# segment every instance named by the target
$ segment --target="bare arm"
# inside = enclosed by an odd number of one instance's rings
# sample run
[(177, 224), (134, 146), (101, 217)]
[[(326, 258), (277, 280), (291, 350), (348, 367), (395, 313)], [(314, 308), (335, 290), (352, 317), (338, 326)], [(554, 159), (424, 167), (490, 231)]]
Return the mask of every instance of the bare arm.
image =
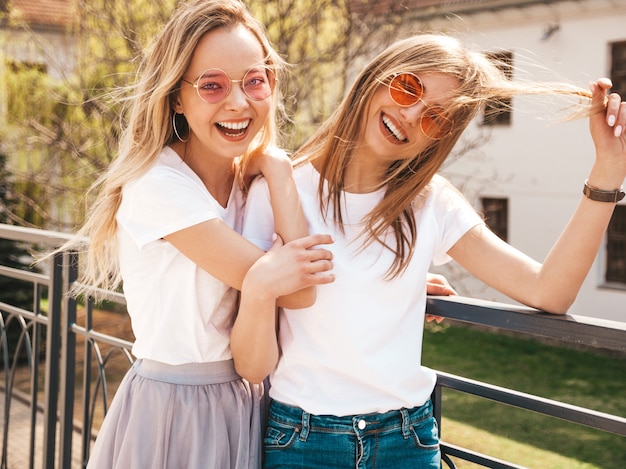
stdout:
[[(535, 261), (499, 239), (484, 226), (475, 227), (462, 237), (449, 252), (452, 257), (478, 278), (510, 297), (527, 305), (551, 312), (563, 314), (573, 303), (601, 245), (614, 208), (614, 203), (592, 201), (582, 196), (580, 202), (568, 224), (542, 264)], [(596, 159), (588, 179), (590, 185), (605, 190), (620, 188), (626, 175), (626, 105), (615, 93), (608, 98), (606, 112), (590, 116), (590, 129), (596, 150)], [(605, 93), (611, 86), (609, 80), (600, 80), (591, 85), (594, 104), (601, 104), (605, 98)]]
[[(292, 162), (285, 153), (279, 149), (266, 153), (259, 163), (260, 170), (267, 181), (274, 220), (276, 234), (281, 237), (283, 242), (286, 243), (309, 235), (307, 222), (301, 207), (299, 195), (293, 177), (293, 171)], [(277, 300), (279, 306), (297, 309), (303, 307), (311, 306), (315, 302), (316, 291), (315, 287), (309, 287)]]

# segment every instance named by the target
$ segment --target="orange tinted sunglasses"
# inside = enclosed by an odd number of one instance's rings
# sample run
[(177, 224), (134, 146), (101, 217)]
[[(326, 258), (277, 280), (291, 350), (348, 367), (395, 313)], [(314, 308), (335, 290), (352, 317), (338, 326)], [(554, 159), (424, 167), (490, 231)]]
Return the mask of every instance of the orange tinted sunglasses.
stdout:
[(453, 120), (447, 116), (443, 107), (439, 106), (430, 106), (421, 99), (424, 94), (424, 87), (422, 81), (415, 74), (408, 72), (394, 74), (390, 79), (388, 86), (390, 98), (398, 105), (402, 107), (407, 107), (412, 106), (421, 101), (425, 103), (426, 109), (420, 119), (420, 127), (424, 134), (433, 139), (440, 139), (450, 134), (454, 126)]

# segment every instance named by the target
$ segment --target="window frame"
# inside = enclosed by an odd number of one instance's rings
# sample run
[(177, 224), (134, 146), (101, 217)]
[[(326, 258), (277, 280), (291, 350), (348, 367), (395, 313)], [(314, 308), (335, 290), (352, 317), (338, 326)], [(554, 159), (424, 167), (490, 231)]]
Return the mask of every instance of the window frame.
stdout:
[(480, 197), (482, 212), (485, 222), (492, 232), (506, 242), (508, 242), (509, 228), (509, 199), (506, 197)]
[(622, 96), (626, 96), (626, 41), (619, 41), (610, 44), (611, 64), (610, 75), (613, 85), (612, 92), (617, 92)]
[[(481, 125), (486, 126), (510, 126), (512, 123), (512, 98), (497, 98), (486, 104), (483, 111)], [(507, 79), (511, 80), (513, 77), (513, 51), (503, 50), (496, 52), (490, 52), (486, 54), (488, 59), (494, 62), (497, 67), (504, 72)]]
[(605, 261), (603, 278), (606, 286), (623, 289), (626, 289), (626, 205), (621, 204), (616, 206), (606, 231), (606, 240), (604, 252)]

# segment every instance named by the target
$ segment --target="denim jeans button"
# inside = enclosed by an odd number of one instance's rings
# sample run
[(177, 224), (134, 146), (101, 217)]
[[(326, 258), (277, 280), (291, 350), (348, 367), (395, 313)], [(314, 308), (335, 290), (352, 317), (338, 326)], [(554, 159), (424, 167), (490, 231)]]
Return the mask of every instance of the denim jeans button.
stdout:
[(360, 430), (366, 429), (365, 428), (367, 424), (365, 420), (361, 419), (358, 423), (357, 425)]

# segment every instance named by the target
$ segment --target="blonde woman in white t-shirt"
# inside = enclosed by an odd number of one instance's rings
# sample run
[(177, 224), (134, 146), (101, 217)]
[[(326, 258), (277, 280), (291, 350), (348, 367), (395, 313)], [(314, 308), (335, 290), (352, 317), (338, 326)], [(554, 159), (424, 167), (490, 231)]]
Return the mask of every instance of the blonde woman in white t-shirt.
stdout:
[[(118, 157), (97, 183), (97, 198), (78, 237), (63, 248), (82, 248), (79, 240), (87, 238), (86, 261), (79, 280), (82, 284), (112, 289), (122, 284), (135, 337), (132, 353), (137, 359), (115, 394), (91, 452), (88, 468), (146, 469), (151, 468), (227, 468), (248, 469), (260, 467), (263, 385), (243, 381), (234, 370), (229, 340), (244, 276), (251, 265), (266, 267), (263, 281), (272, 295), (283, 297), (279, 303), (297, 308), (314, 302), (314, 285), (332, 281), (329, 251), (309, 247), (331, 242), (329, 235), (308, 236), (303, 218), (293, 216), (300, 208), (293, 183), (291, 160), (276, 149), (277, 82), (282, 63), (270, 45), (260, 24), (252, 18), (240, 0), (197, 0), (181, 4), (159, 34), (140, 65), (136, 84), (130, 91), (128, 120), (121, 137)], [(245, 187), (253, 175), (260, 172), (267, 178), (275, 205), (277, 242), (268, 254), (240, 236)]]
[[(257, 383), (271, 372), (271, 403), (264, 443), (264, 467), (333, 468), (439, 468), (441, 463), (438, 434), (430, 400), (436, 374), (420, 364), (428, 268), (452, 258), (480, 279), (524, 304), (562, 315), (573, 302), (599, 248), (616, 203), (624, 196), (621, 186), (626, 176), (626, 105), (617, 94), (606, 94), (612, 84), (606, 78), (590, 83), (590, 91), (560, 84), (525, 84), (509, 81), (483, 53), (470, 51), (453, 38), (442, 35), (418, 35), (395, 43), (365, 66), (337, 110), (296, 154), (299, 159), (294, 175), (310, 232), (331, 233), (336, 241), (327, 247), (333, 254), (335, 282), (318, 287), (315, 305), (298, 311), (285, 308), (278, 317), (278, 338), (275, 311), (263, 306), (275, 302), (270, 292), (259, 290), (256, 295), (258, 311), (248, 308), (239, 314), (230, 342), (239, 374)], [(495, 236), (458, 192), (436, 173), (468, 124), (487, 101), (523, 94), (568, 94), (584, 101), (596, 154), (581, 200), (568, 225), (543, 263), (534, 261)], [(264, 249), (270, 246), (274, 223), (267, 184), (261, 180), (251, 188), (243, 234)], [(244, 281), (252, 285), (257, 274), (254, 266)], [(264, 320), (269, 327), (261, 329), (258, 322)]]

